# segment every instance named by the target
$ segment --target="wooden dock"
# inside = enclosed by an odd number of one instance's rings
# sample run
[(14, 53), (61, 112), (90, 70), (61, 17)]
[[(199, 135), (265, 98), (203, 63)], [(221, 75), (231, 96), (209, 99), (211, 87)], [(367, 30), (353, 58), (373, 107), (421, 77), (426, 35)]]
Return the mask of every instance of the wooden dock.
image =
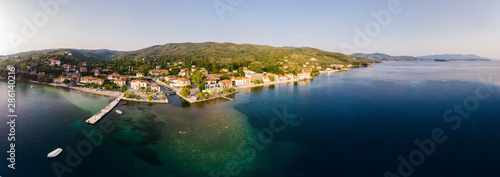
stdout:
[(123, 97), (123, 95), (117, 98), (113, 101), (107, 106), (97, 113), (90, 118), (86, 120), (86, 123), (92, 124), (92, 125), (99, 121), (102, 118), (107, 114), (120, 102)]
[(227, 96), (221, 96), (221, 98), (223, 98), (227, 99), (231, 101), (234, 101), (234, 99), (226, 97)]

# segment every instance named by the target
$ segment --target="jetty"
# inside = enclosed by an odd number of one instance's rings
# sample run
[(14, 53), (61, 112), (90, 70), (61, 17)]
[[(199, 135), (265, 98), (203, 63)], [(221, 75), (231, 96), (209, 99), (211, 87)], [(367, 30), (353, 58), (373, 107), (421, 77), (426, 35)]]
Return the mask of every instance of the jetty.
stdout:
[(234, 101), (234, 99), (226, 97), (227, 96), (221, 96), (221, 98), (227, 99), (231, 101)]
[(92, 124), (94, 124), (104, 117), (107, 114), (120, 102), (123, 97), (123, 95), (121, 95), (113, 101), (107, 106), (97, 113), (88, 119), (87, 118), (86, 123), (94, 125)]

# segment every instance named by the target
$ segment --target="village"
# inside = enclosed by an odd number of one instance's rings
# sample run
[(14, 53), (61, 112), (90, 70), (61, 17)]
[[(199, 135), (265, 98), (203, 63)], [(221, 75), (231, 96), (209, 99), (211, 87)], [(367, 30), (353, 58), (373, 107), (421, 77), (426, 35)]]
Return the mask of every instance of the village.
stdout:
[[(221, 69), (216, 73), (208, 71), (204, 68), (192, 64), (190, 68), (186, 68), (183, 62), (169, 63), (172, 67), (168, 69), (164, 69), (158, 66), (147, 73), (142, 73), (138, 72), (133, 75), (123, 75), (115, 71), (97, 66), (88, 66), (86, 62), (81, 62), (77, 65), (64, 64), (57, 60), (52, 59), (47, 63), (53, 67), (60, 67), (64, 69), (63, 75), (54, 79), (51, 85), (67, 87), (91, 93), (116, 97), (123, 95), (125, 100), (144, 102), (161, 103), (168, 103), (166, 96), (172, 94), (176, 94), (188, 102), (193, 103), (220, 98), (232, 99), (225, 96), (239, 92), (240, 89), (252, 87), (311, 79), (320, 72), (329, 72), (346, 71), (350, 69), (340, 64), (331, 64), (330, 67), (324, 68), (317, 66), (308, 66), (308, 62), (301, 67), (299, 72), (280, 74), (269, 73), (265, 72), (259, 73), (253, 71), (245, 67), (232, 71), (226, 68)], [(171, 75), (172, 68), (177, 68), (181, 71), (176, 75)], [(283, 66), (283, 69), (291, 69), (296, 71), (299, 69)], [(312, 62), (317, 59), (311, 58)]]

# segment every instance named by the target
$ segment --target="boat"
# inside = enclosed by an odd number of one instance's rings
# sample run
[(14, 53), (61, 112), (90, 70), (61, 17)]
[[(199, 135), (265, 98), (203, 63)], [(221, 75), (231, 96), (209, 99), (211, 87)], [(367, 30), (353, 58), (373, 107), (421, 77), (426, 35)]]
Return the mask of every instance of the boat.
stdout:
[(48, 158), (53, 158), (59, 155), (63, 150), (64, 149), (58, 148), (54, 150), (47, 155)]
[(33, 85), (31, 85), (31, 88), (33, 88)]
[(123, 102), (122, 105), (126, 105), (127, 103), (128, 102)]
[(123, 111), (117, 110), (115, 111), (119, 114), (123, 114)]

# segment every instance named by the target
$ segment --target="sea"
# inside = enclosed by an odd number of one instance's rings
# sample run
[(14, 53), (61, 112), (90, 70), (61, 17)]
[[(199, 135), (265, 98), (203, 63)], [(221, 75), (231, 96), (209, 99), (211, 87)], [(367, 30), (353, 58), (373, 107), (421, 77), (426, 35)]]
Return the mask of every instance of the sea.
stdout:
[[(243, 89), (232, 97), (234, 101), (222, 99), (202, 103), (190, 104), (175, 95), (168, 96), (170, 104), (157, 104), (129, 102), (125, 105), (120, 104), (95, 125), (89, 125), (84, 122), (115, 98), (85, 93), (80, 91), (22, 82), (15, 83), (15, 109), (12, 114), (8, 108), (8, 82), (0, 81), (0, 177), (218, 177), (409, 177), (499, 177), (500, 160), (500, 61), (462, 62), (452, 62), (387, 62), (346, 72), (324, 73), (311, 80)], [(57, 148), (62, 148), (63, 152), (55, 158), (47, 159), (47, 154)], [(15, 128), (11, 128), (11, 118), (7, 115), (16, 115)], [(8, 141), (9, 134), (14, 129), (15, 141)], [(11, 143), (15, 143), (14, 153), (10, 153)], [(118, 114), (113, 110), (122, 110), (124, 114)], [(7, 159), (14, 154), (15, 161)], [(14, 169), (7, 167), (14, 162)]]

